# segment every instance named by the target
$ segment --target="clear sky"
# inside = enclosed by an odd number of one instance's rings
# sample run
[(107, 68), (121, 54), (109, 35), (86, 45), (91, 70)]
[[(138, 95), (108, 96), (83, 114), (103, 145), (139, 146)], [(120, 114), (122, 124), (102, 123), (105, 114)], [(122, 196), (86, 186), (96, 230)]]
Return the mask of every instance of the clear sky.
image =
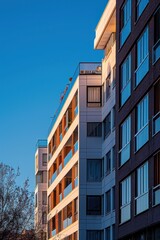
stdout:
[(34, 167), (34, 156), (37, 139), (42, 139), (47, 138), (48, 129), (53, 115), (59, 104), (60, 95), (68, 82), (68, 80), (73, 74), (79, 62), (84, 61), (101, 61), (103, 55), (102, 51), (93, 50), (93, 44), (95, 33), (95, 28), (107, 3), (107, 0), (4, 0), (0, 0), (0, 161), (10, 165), (17, 169), (19, 165), (21, 174), (20, 183), (29, 176), (30, 184), (30, 188), (33, 192), (35, 186)]

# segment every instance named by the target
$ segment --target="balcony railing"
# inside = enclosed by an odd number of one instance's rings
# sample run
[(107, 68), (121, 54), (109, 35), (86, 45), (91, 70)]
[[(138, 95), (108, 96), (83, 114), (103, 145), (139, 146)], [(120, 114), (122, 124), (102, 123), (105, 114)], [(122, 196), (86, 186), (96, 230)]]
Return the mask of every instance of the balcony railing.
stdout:
[(126, 40), (129, 35), (131, 31), (131, 18), (129, 18), (127, 22), (122, 29), (120, 35), (120, 46), (122, 46)]
[(59, 199), (61, 203), (62, 200), (62, 194), (63, 193), (59, 194)]
[(72, 181), (64, 190), (64, 197), (66, 197), (72, 190)]
[(140, 83), (147, 73), (149, 69), (149, 53), (143, 60), (138, 67), (135, 72), (135, 86), (136, 86)]
[(54, 115), (53, 119), (49, 128), (49, 132), (50, 134), (51, 130), (55, 123), (67, 99), (72, 88), (73, 87), (76, 80), (79, 74), (80, 75), (101, 75), (102, 71), (102, 66), (100, 62), (90, 62), (92, 63), (80, 62), (73, 76), (69, 86), (59, 106), (55, 114)]
[(36, 145), (36, 149), (39, 148), (46, 148), (47, 146), (47, 140), (43, 139), (39, 139), (41, 140), (38, 140)]
[(76, 117), (78, 114), (78, 105), (77, 105), (74, 110), (74, 116)]
[(57, 176), (57, 172), (56, 170), (49, 181), (49, 186), (53, 183)]
[(69, 162), (72, 157), (72, 150), (70, 150), (70, 151), (66, 156), (64, 159), (64, 166), (66, 166), (68, 162)]
[(135, 148), (136, 148), (135, 150), (137, 151), (148, 141), (149, 137), (149, 129), (148, 122), (137, 134), (136, 132), (135, 139)]
[(121, 91), (121, 106), (125, 103), (131, 94), (131, 80), (129, 80), (126, 85)]
[(131, 218), (131, 204), (129, 203), (127, 204), (126, 204), (122, 206), (121, 207), (121, 223), (123, 223), (127, 221)]
[(60, 137), (60, 143), (62, 141), (63, 137), (62, 132), (59, 137)]
[(56, 229), (55, 229), (53, 230), (52, 231), (52, 237), (56, 235)]
[(154, 46), (153, 47), (153, 51), (152, 49), (153, 53), (153, 65), (160, 57), (160, 38)]
[(58, 168), (58, 169), (59, 174), (62, 170), (62, 163), (61, 163)]
[(74, 186), (77, 187), (78, 185), (78, 175), (74, 180)]
[(111, 34), (108, 41), (106, 45), (105, 56), (107, 56), (111, 50), (113, 45), (114, 45), (114, 43), (116, 39), (116, 33), (115, 32), (111, 33)]
[(122, 165), (127, 161), (129, 160), (130, 156), (130, 142), (128, 143), (119, 151), (120, 159), (120, 165)]
[(74, 153), (78, 151), (78, 140), (74, 145)]
[(146, 193), (145, 193), (141, 195), (136, 198), (135, 197), (136, 205), (136, 214), (138, 214), (148, 209), (149, 205), (148, 195), (149, 196), (148, 192), (147, 191)]
[(68, 227), (68, 226), (72, 224), (72, 216), (68, 218), (66, 218), (63, 222), (63, 227), (64, 229)]
[(153, 135), (159, 132), (160, 130), (160, 112), (158, 112), (153, 118)]
[(160, 204), (160, 184), (154, 187), (153, 188), (153, 206)]

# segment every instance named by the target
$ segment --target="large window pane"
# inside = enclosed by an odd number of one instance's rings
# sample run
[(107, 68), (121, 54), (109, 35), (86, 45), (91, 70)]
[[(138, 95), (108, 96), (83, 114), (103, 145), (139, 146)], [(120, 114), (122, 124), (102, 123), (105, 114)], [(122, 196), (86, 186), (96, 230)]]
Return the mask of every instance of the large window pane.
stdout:
[(120, 159), (120, 165), (123, 165), (128, 159), (129, 161), (130, 155), (130, 149), (131, 133), (131, 117), (129, 116), (122, 124), (120, 130), (120, 136), (121, 136), (120, 140), (120, 144), (121, 148), (119, 153)]
[(137, 132), (135, 136), (136, 146), (136, 151), (137, 151), (148, 141), (149, 137), (149, 128), (148, 123), (149, 119), (148, 106), (148, 96), (147, 94), (137, 106), (136, 113), (136, 126)]
[(87, 230), (87, 240), (102, 240), (104, 235), (103, 232), (103, 230)]
[(125, 60), (121, 67), (121, 106), (125, 103), (131, 94), (131, 54), (129, 54), (127, 58)]
[(100, 196), (87, 196), (87, 213), (85, 214), (90, 215), (101, 215), (102, 213), (102, 206), (101, 208), (102, 204), (102, 197)]
[(135, 85), (137, 86), (142, 80), (149, 70), (149, 40), (148, 27), (147, 27), (139, 39), (137, 43), (137, 68), (135, 72)]
[(121, 18), (121, 26), (120, 41), (120, 46), (122, 46), (126, 40), (131, 31), (131, 0), (126, 0), (124, 3), (123, 7), (121, 9), (121, 14), (120, 12)]
[(87, 137), (101, 137), (102, 135), (102, 124), (99, 122), (88, 122), (87, 125)]
[(90, 107), (100, 107), (101, 105), (102, 96), (101, 95), (101, 86), (88, 86), (87, 89), (87, 106)]
[(106, 139), (111, 132), (111, 111), (106, 117), (103, 122), (104, 135), (104, 139)]
[(131, 205), (130, 207), (131, 203), (131, 176), (128, 177), (124, 180), (121, 182), (120, 190), (121, 204), (120, 210), (121, 214), (121, 223), (128, 221), (131, 217)]
[(94, 182), (101, 181), (102, 179), (102, 159), (87, 159), (87, 181)]
[(147, 162), (141, 166), (137, 170), (137, 189), (136, 206), (136, 214), (138, 214), (144, 211), (149, 208), (148, 197), (148, 162)]
[(154, 89), (154, 110), (153, 125), (153, 134), (155, 134), (159, 132), (160, 130), (160, 80), (155, 84)]
[(160, 152), (159, 152), (155, 155), (154, 160), (154, 180), (153, 195), (153, 205), (155, 205), (160, 204)]
[(149, 2), (149, 0), (137, 0), (137, 18), (139, 18), (139, 17), (142, 13), (146, 7)]
[(153, 54), (153, 63), (155, 63), (160, 57), (160, 26), (159, 28), (160, 24), (160, 7), (156, 12), (154, 16), (154, 39)]

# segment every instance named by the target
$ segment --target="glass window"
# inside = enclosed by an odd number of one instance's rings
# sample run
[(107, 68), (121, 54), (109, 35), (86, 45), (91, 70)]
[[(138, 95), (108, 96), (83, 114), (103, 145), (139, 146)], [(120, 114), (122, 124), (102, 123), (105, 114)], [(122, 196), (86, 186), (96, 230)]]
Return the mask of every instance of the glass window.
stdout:
[(47, 166), (47, 154), (44, 154), (43, 152), (42, 157), (42, 164), (43, 166)]
[(119, 153), (120, 153), (120, 165), (122, 165), (127, 161), (129, 160), (130, 156), (130, 149), (131, 133), (131, 116), (129, 116), (122, 124), (120, 128), (120, 145), (121, 149)]
[(120, 191), (121, 205), (120, 209), (121, 215), (121, 223), (128, 221), (131, 217), (131, 205), (130, 207), (131, 203), (131, 176), (128, 177), (121, 182)]
[(114, 88), (116, 84), (116, 66), (114, 66), (113, 69), (113, 77), (112, 84), (112, 88)]
[(93, 182), (97, 182), (102, 180), (102, 159), (87, 159), (87, 181)]
[(110, 213), (111, 211), (111, 190), (110, 190), (106, 192), (106, 214)]
[(106, 155), (106, 175), (110, 173), (111, 171), (111, 151), (109, 151)]
[(139, 39), (137, 43), (137, 68), (135, 72), (135, 85), (137, 86), (142, 80), (145, 76), (149, 70), (149, 40), (148, 27), (147, 27), (142, 34)]
[(129, 54), (123, 63), (121, 67), (121, 92), (120, 96), (121, 100), (121, 106), (125, 103), (131, 94), (131, 54)]
[(110, 96), (111, 92), (111, 74), (110, 72), (106, 80), (106, 102), (107, 100)]
[(142, 13), (146, 7), (149, 2), (149, 0), (137, 0), (137, 18), (139, 18), (139, 17)]
[(107, 227), (106, 230), (106, 240), (110, 240), (111, 239), (110, 228), (111, 227)]
[(160, 130), (160, 80), (155, 84), (154, 89), (154, 110), (153, 125), (153, 134), (155, 134), (159, 132)]
[(42, 191), (42, 203), (43, 205), (47, 205), (47, 191)]
[(116, 158), (115, 150), (115, 146), (113, 146), (112, 151), (112, 170), (116, 169), (115, 168)]
[(121, 25), (120, 42), (120, 46), (122, 46), (126, 40), (129, 35), (131, 31), (131, 0), (126, 0), (124, 3), (124, 4), (121, 9), (120, 15), (121, 19)]
[(115, 235), (115, 225), (116, 224), (112, 225), (112, 240), (116, 240)]
[(148, 106), (148, 95), (146, 95), (137, 106), (136, 113), (136, 128), (137, 132), (135, 136), (136, 146), (136, 151), (137, 151), (148, 141), (149, 137), (149, 128), (148, 123), (149, 119)]
[(137, 170), (137, 189), (136, 206), (136, 214), (138, 214), (148, 209), (148, 191), (148, 162), (147, 162), (141, 166)]
[(86, 214), (89, 215), (101, 215), (102, 213), (102, 197), (100, 196), (87, 196), (87, 210)]
[(113, 187), (112, 190), (112, 210), (115, 210), (115, 187)]
[(104, 236), (103, 231), (104, 230), (87, 230), (87, 240), (102, 240)]
[(44, 212), (42, 214), (42, 224), (47, 224), (47, 214), (48, 213)]
[(101, 91), (101, 86), (88, 86), (87, 89), (87, 106), (90, 107), (101, 107), (102, 96), (100, 95), (102, 94)]
[(160, 57), (160, 26), (159, 28), (160, 24), (160, 6), (159, 8), (156, 12), (154, 16), (154, 39), (153, 54), (153, 63), (155, 63)]
[(103, 122), (104, 134), (104, 139), (106, 139), (111, 132), (111, 111), (106, 117)]
[(102, 137), (102, 124), (99, 122), (88, 122), (87, 125), (87, 137)]
[(114, 130), (115, 126), (115, 112), (116, 114), (115, 109), (115, 105), (112, 109), (112, 130)]
[(160, 204), (160, 152), (158, 152), (154, 157), (154, 180), (153, 195), (153, 205), (155, 205)]

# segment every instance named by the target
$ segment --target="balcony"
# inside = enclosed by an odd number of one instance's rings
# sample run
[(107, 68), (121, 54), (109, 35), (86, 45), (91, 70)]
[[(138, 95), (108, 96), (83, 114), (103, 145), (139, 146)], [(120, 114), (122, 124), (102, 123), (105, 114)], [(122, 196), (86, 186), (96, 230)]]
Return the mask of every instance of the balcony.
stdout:
[(74, 186), (77, 187), (78, 185), (78, 175), (74, 180)]
[(137, 151), (148, 141), (149, 137), (149, 129), (148, 122), (137, 134), (136, 132), (135, 139), (135, 150)]
[(72, 224), (72, 216), (67, 218), (63, 221), (63, 227), (64, 229), (68, 227), (68, 226)]
[(64, 197), (66, 197), (72, 190), (72, 181), (64, 190)]
[(75, 154), (78, 150), (78, 140), (74, 145), (74, 152)]
[(154, 187), (153, 188), (153, 206), (155, 206), (159, 204), (160, 204), (160, 184)]
[(114, 44), (116, 40), (116, 33), (115, 32), (111, 33), (111, 34), (107, 43), (105, 51), (105, 56), (107, 56), (110, 52), (112, 48), (112, 47)]
[(78, 106), (76, 106), (74, 110), (74, 116), (75, 118), (78, 114)]
[(154, 135), (160, 131), (160, 112), (158, 112), (153, 118), (153, 135)]
[(59, 174), (62, 170), (62, 163), (61, 163), (58, 168), (58, 169)]
[(64, 166), (66, 166), (68, 162), (69, 162), (72, 157), (72, 151), (71, 149), (64, 159)]
[(148, 199), (149, 195), (147, 191), (146, 193), (145, 193), (141, 195), (136, 198), (135, 197), (136, 207), (136, 214), (139, 214), (144, 211), (148, 209), (149, 207), (149, 201)]
[(138, 85), (142, 80), (145, 76), (149, 70), (149, 53), (143, 60), (138, 67), (135, 72), (135, 86), (139, 86)]
[(131, 31), (131, 18), (129, 18), (127, 22), (123, 27), (120, 34), (120, 45), (122, 48), (122, 46), (128, 37)]
[(125, 103), (131, 94), (131, 81), (129, 80), (127, 84), (125, 86), (121, 91), (121, 106)]
[(153, 53), (153, 65), (160, 57), (160, 38), (154, 46), (153, 47), (153, 51), (152, 49)]
[(49, 181), (49, 186), (53, 183), (57, 176), (57, 172), (56, 170)]
[(36, 145), (36, 149), (41, 148), (47, 148), (47, 140), (43, 139), (39, 139), (41, 140), (38, 140)]
[(53, 230), (52, 231), (52, 237), (56, 235), (56, 229), (55, 229)]
[(102, 71), (102, 67), (101, 62), (80, 62), (74, 74), (66, 92), (58, 108), (50, 125), (48, 133), (49, 131), (49, 135), (53, 127), (56, 122), (59, 115), (68, 97), (70, 92), (72, 89), (76, 81), (78, 76), (81, 75), (101, 75)]
[(131, 204), (129, 203), (127, 204), (126, 204), (122, 206), (121, 207), (121, 223), (123, 223), (127, 221), (131, 218)]
[(120, 165), (122, 165), (127, 161), (130, 159), (130, 142), (128, 143), (119, 151), (120, 159)]

